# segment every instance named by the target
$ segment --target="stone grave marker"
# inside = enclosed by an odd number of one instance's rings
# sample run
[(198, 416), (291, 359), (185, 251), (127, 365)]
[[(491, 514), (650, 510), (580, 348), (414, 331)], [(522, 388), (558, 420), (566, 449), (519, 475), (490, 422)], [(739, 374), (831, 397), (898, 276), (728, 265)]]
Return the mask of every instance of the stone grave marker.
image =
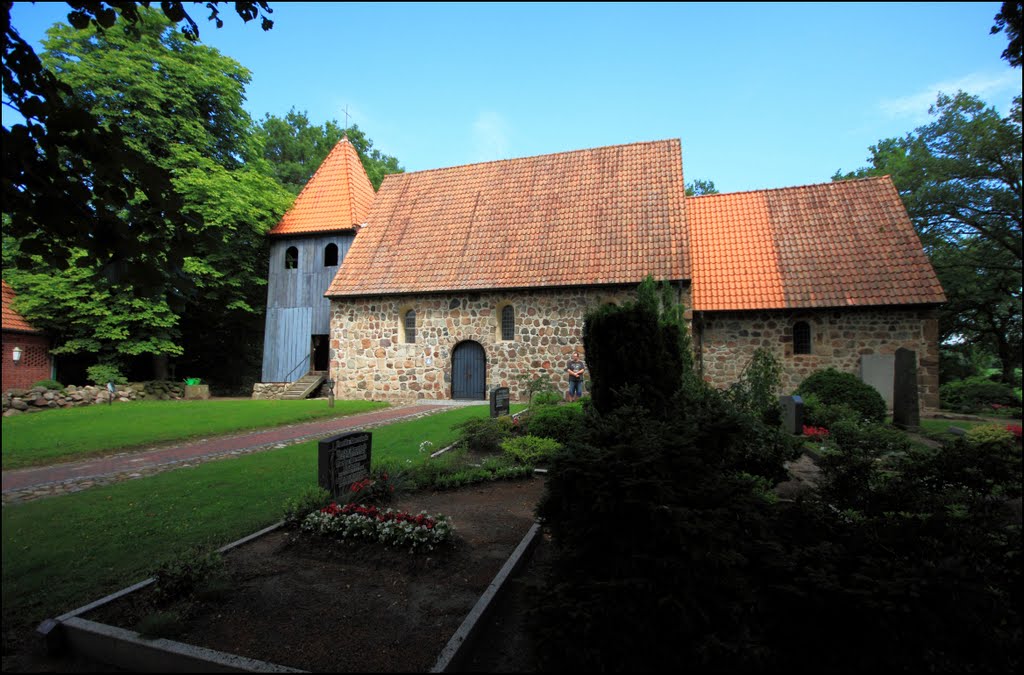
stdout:
[(490, 417), (494, 418), (505, 415), (509, 415), (510, 409), (510, 403), (509, 388), (505, 387), (498, 387), (491, 390), (490, 405)]
[(783, 410), (782, 417), (782, 421), (784, 432), (799, 435), (803, 433), (803, 402), (801, 396), (780, 396), (779, 400)]
[(333, 437), (320, 441), (318, 447), (318, 481), (320, 486), (330, 492), (334, 498), (338, 498), (342, 492), (346, 492), (353, 483), (367, 477), (370, 471), (372, 436), (370, 432), (354, 432)]
[(860, 365), (860, 377), (861, 381), (874, 387), (882, 396), (888, 408), (892, 409), (894, 401), (894, 379), (895, 357), (891, 354), (870, 354), (861, 356)]
[(920, 425), (920, 419), (916, 352), (904, 348), (896, 349), (893, 388), (893, 424), (901, 429), (916, 430)]

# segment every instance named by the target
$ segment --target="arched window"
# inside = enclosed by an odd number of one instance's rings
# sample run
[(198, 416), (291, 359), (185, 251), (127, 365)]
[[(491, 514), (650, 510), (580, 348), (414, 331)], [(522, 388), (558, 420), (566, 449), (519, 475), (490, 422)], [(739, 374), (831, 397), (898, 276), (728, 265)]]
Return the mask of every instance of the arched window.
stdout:
[(328, 243), (324, 250), (324, 267), (337, 266), (338, 264), (338, 246), (333, 243)]
[(809, 324), (803, 321), (799, 321), (794, 324), (793, 329), (793, 354), (811, 354), (811, 332)]
[(285, 269), (298, 269), (298, 250), (295, 246), (291, 246), (286, 250), (285, 257)]
[(505, 305), (501, 311), (501, 339), (507, 341), (514, 340), (515, 330), (515, 311), (513, 305)]
[(405, 338), (404, 342), (411, 344), (416, 342), (416, 315), (415, 310), (410, 309), (405, 313), (404, 318)]

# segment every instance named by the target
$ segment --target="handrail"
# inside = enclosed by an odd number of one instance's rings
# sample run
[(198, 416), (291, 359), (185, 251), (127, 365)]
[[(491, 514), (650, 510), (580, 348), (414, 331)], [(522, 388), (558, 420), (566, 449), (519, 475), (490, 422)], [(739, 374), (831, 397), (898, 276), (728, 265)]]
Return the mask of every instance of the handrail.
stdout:
[[(311, 361), (312, 355), (312, 350), (303, 357), (303, 358), (288, 374), (284, 380), (291, 382), (291, 375), (299, 368), (305, 363), (308, 371), (308, 365)], [(301, 375), (300, 378), (296, 378), (301, 380)]]

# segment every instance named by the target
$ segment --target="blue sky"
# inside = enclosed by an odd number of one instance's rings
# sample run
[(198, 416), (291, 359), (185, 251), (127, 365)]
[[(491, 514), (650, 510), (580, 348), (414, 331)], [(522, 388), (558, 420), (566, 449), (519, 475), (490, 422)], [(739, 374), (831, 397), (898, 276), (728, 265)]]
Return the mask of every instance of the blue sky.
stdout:
[[(246, 25), (225, 6), (221, 30), (206, 21), (202, 4), (190, 10), (199, 23), (202, 42), (230, 56), (252, 71), (246, 106), (253, 118), (284, 114), (292, 107), (308, 111), (311, 121), (344, 120), (345, 107), (381, 151), (396, 156), (407, 171), (650, 140), (681, 138), (685, 180), (710, 179), (724, 192), (827, 182), (837, 169), (849, 170), (865, 165), (869, 146), (883, 138), (902, 135), (928, 121), (927, 111), (938, 91), (975, 93), (1005, 116), (1013, 96), (1021, 92), (1021, 74), (1000, 58), (1008, 39), (988, 33), (1001, 3), (503, 4), (272, 3), (274, 28), (265, 34), (256, 23)], [(47, 27), (67, 16), (66, 3), (15, 3), (11, 22), (37, 49)]]

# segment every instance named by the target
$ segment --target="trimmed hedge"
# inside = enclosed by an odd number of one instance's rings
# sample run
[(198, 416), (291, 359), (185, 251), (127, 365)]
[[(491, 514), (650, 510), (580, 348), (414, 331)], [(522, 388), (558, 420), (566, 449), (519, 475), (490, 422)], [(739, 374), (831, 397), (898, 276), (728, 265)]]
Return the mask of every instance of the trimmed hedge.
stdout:
[(855, 410), (862, 419), (874, 422), (883, 422), (887, 412), (886, 403), (879, 392), (850, 373), (839, 372), (833, 367), (813, 373), (800, 384), (795, 393), (802, 396), (813, 394), (821, 404), (826, 406), (845, 405)]

